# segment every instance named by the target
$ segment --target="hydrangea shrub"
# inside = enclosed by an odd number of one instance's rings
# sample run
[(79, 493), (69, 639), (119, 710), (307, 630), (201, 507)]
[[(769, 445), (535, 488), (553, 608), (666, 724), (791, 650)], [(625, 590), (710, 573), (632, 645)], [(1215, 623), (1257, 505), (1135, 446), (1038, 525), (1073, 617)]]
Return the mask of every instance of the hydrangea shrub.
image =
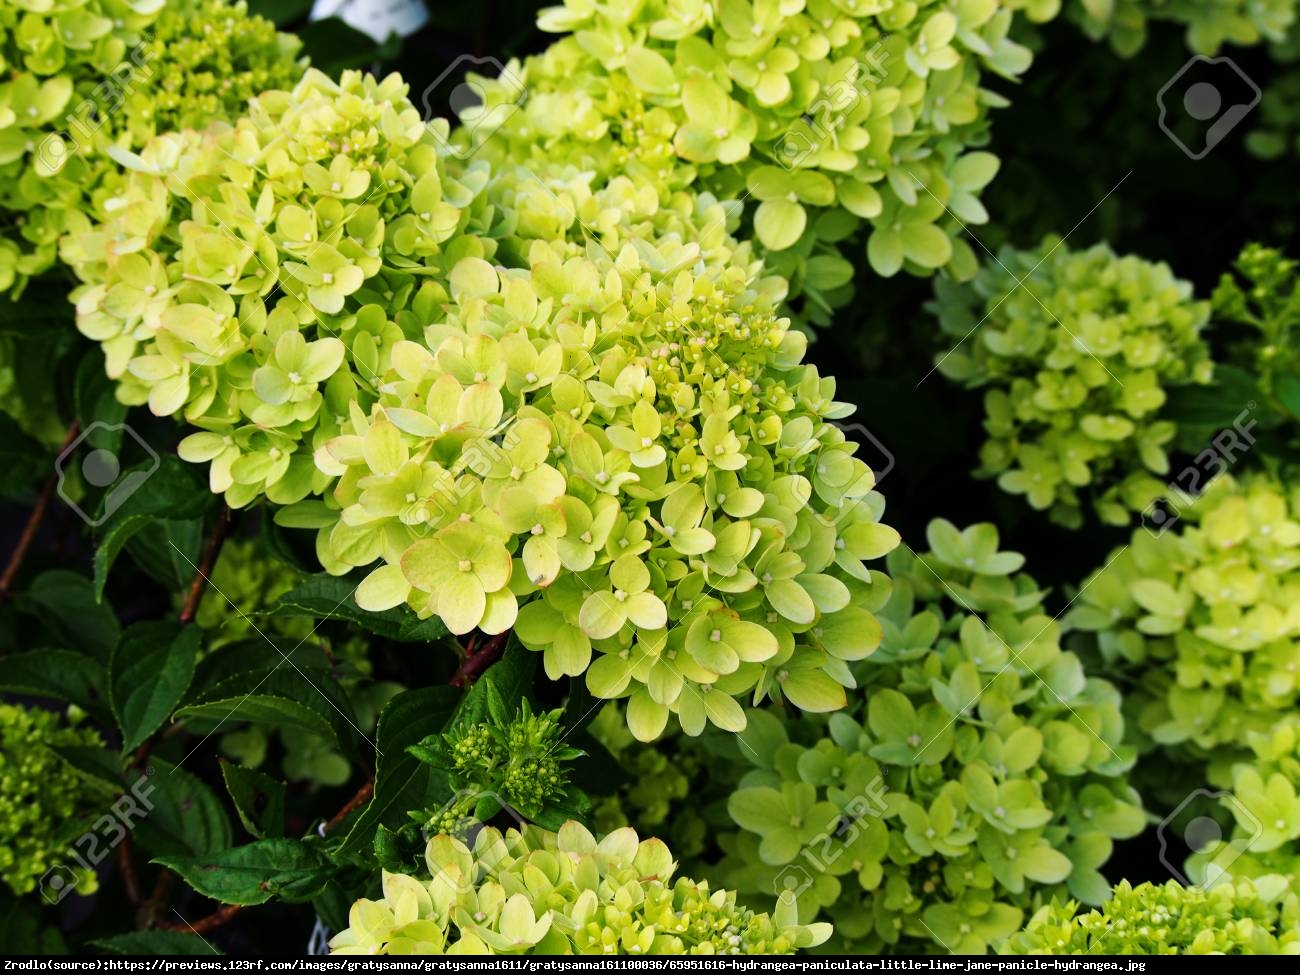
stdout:
[(824, 941), (830, 932), (825, 924), (799, 925), (788, 906), (771, 917), (737, 905), (734, 893), (683, 878), (673, 879), (676, 865), (667, 846), (658, 839), (641, 839), (628, 827), (597, 839), (579, 823), (570, 821), (555, 834), (532, 827), (503, 833), (491, 827), (480, 830), (470, 848), (448, 833), (431, 838), (425, 856), (431, 880), (385, 872), (382, 900), (360, 900), (350, 909), (349, 926), (330, 941), (333, 954), (616, 954), (639, 955), (702, 954), (786, 954)]
[(1040, 909), (1022, 931), (1002, 945), (1004, 954), (1090, 955), (1254, 955), (1294, 954), (1300, 951), (1300, 901), (1284, 877), (1272, 876), (1254, 882), (1247, 880), (1218, 884), (1208, 889), (1181, 886), (1173, 880), (1161, 885), (1146, 883), (1135, 886), (1122, 880), (1101, 908), (1078, 914), (1075, 902), (1054, 903)]
[(995, 0), (862, 4), (846, 0), (727, 0), (720, 4), (631, 0), (611, 5), (573, 0), (538, 14), (541, 28), (564, 35), (540, 55), (508, 64), (499, 79), (477, 79), (488, 92), (484, 104), (465, 111), (458, 152), (480, 151), (496, 159), (560, 161), (602, 173), (641, 172), (673, 188), (692, 186), (741, 205), (770, 267), (789, 278), (796, 294), (806, 294), (802, 315), (822, 323), (852, 295), (853, 268), (863, 253), (877, 275), (975, 272), (975, 256), (959, 231), (989, 218), (977, 197), (999, 168), (997, 158), (984, 150), (988, 110), (1006, 103), (984, 83), (991, 76), (1014, 79), (1029, 67), (1030, 53), (1008, 37), (1013, 13)]
[(269, 21), (249, 14), (245, 3), (193, 0), (165, 4), (160, 0), (72, 0), (56, 3), (16, 2), (0, 3), (0, 65), (6, 76), (0, 87), (0, 210), (6, 226), (0, 238), (0, 292), (21, 288), (26, 280), (53, 267), (61, 235), (82, 232), (102, 214), (121, 177), (109, 150), (136, 150), (157, 133), (196, 127), (240, 116), (251, 97), (265, 90), (292, 84), (302, 72), (297, 38), (278, 33)]
[(1081, 524), (1084, 488), (1100, 488), (1093, 500), (1101, 519), (1122, 526), (1166, 491), (1159, 477), (1169, 471), (1167, 448), (1177, 432), (1174, 422), (1158, 418), (1170, 386), (1209, 382), (1213, 366), (1200, 333), (1209, 318), (1209, 303), (1193, 300), (1190, 284), (1175, 277), (1168, 265), (1116, 254), (1105, 244), (1074, 252), (1051, 236), (1030, 252), (1007, 248), (967, 286), (937, 281), (935, 308), (946, 340), (955, 343), (937, 358), (938, 370), (969, 388), (985, 388), (986, 440), (977, 476), (996, 477), (998, 486), (1068, 526)]
[(1060, 626), (1042, 609), (1043, 592), (1020, 570), (1023, 557), (999, 550), (995, 527), (984, 523), (961, 530), (938, 519), (929, 526), (930, 554), (893, 553), (888, 562), (895, 589), (880, 614), (885, 633), (880, 650), (854, 667), (863, 691), (844, 712), (786, 728), (771, 715), (755, 716), (742, 751), (756, 767), (743, 779), (727, 805), (737, 827), (718, 874), (729, 884), (757, 896), (793, 891), (803, 920), (825, 915), (834, 923), (833, 950), (853, 952), (926, 951), (982, 952), (1019, 929), (1028, 910), (1064, 891), (1089, 903), (1101, 903), (1109, 887), (1099, 871), (1111, 854), (1113, 839), (1132, 837), (1146, 826), (1140, 798), (1124, 779), (1135, 753), (1125, 742), (1119, 692), (1107, 681), (1086, 675), (1076, 655), (1060, 648)]

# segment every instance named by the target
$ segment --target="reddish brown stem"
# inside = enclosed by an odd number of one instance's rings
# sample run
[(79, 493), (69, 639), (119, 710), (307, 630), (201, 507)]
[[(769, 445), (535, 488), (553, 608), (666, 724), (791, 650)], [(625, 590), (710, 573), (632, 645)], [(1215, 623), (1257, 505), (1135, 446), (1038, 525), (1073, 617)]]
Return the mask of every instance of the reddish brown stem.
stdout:
[[(17, 544), (0, 578), (0, 597), (7, 597), (44, 519), (58, 482), (57, 473), (48, 479), (43, 486)], [(79, 431), (79, 424), (74, 420), (59, 451), (60, 455), (72, 445)]]
[(209, 535), (195, 576), (192, 582), (179, 617), (180, 623), (189, 623), (194, 621), (222, 546), (228, 522), (229, 511), (224, 504)]
[(239, 914), (246, 908), (242, 905), (224, 905), (213, 913), (192, 923), (184, 922), (164, 922), (157, 925), (159, 929), (194, 933), (202, 935), (212, 931), (222, 926)]
[(508, 630), (490, 638), (477, 649), (470, 649), (465, 659), (456, 670), (449, 682), (453, 687), (465, 687), (474, 682), (493, 663), (500, 659), (509, 640), (510, 631)]
[[(213, 913), (192, 923), (162, 922), (156, 925), (159, 929), (204, 934), (224, 925), (244, 910), (243, 905), (224, 905)], [(370, 799), (373, 794), (374, 782), (369, 778), (338, 812), (324, 824), (323, 831), (327, 833), (333, 830), (350, 814)]]
[(324, 826), (324, 831), (328, 833), (338, 826), (348, 815), (367, 802), (373, 794), (374, 788), (373, 780), (368, 780), (354, 795)]
[(136, 920), (136, 926), (138, 930), (143, 930), (152, 926), (165, 905), (176, 880), (176, 876), (171, 870), (163, 868), (160, 872), (151, 895), (137, 913)]

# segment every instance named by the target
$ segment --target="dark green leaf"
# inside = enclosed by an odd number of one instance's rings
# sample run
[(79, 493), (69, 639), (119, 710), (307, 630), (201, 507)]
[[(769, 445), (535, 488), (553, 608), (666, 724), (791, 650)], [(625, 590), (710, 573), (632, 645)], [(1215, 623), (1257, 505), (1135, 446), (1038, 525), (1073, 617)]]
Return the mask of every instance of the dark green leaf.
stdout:
[(284, 833), (284, 816), (286, 784), (258, 771), (230, 763), (222, 759), (221, 764), (222, 774), (241, 822), (252, 835), (260, 839), (282, 837)]
[(92, 347), (86, 351), (78, 364), (73, 391), (73, 406), (81, 429), (88, 432), (86, 442), (91, 448), (108, 450), (117, 454), (122, 440), (121, 425), (126, 418), (127, 407), (116, 398), (116, 383), (105, 374), (104, 354), (100, 348)]
[(45, 920), (55, 918), (53, 912), (43, 912), (33, 909), (12, 895), (7, 887), (0, 885), (0, 944), (6, 954), (51, 955), (68, 954), (68, 947), (56, 925)]
[(371, 850), (377, 828), (382, 824), (395, 829), (405, 824), (407, 811), (424, 808), (446, 789), (446, 783), (436, 770), (407, 753), (407, 749), (443, 729), (459, 698), (458, 691), (449, 687), (429, 687), (404, 692), (391, 699), (381, 712), (376, 731), (377, 762), (374, 797), (363, 809), (339, 850), (340, 855), (362, 855)]
[(357, 898), (356, 894), (349, 892), (344, 885), (331, 879), (312, 902), (312, 909), (329, 931), (342, 931), (348, 927), (348, 918), (351, 907)]
[(313, 6), (312, 0), (251, 0), (249, 7), (250, 13), (264, 17), (282, 28), (305, 18)]
[(1248, 405), (1259, 401), (1258, 380), (1253, 374), (1234, 366), (1221, 364), (1215, 367), (1213, 381), (1207, 385), (1186, 385), (1171, 388), (1162, 415), (1181, 423), (1215, 429), (1230, 426)]
[(115, 518), (103, 533), (101, 541), (95, 552), (93, 559), (94, 581), (94, 591), (97, 599), (102, 599), (104, 589), (109, 571), (118, 554), (135, 533), (145, 527), (153, 520), (153, 516), (141, 514)]
[(106, 663), (120, 636), (120, 629), (111, 608), (98, 602), (91, 581), (76, 573), (65, 570), (52, 570), (39, 575), (19, 604), (22, 610), (40, 619), (60, 646), (78, 650)]
[(138, 931), (102, 938), (89, 943), (112, 954), (157, 956), (168, 955), (194, 955), (213, 956), (222, 954), (200, 935), (187, 932), (155, 930)]
[(283, 839), (268, 839), (201, 857), (161, 857), (154, 861), (172, 869), (200, 894), (226, 904), (257, 905), (276, 897), (292, 903), (310, 900), (323, 889), (335, 869), (318, 849), (299, 840)]
[(318, 619), (334, 618), (347, 620), (383, 637), (397, 641), (426, 643), (433, 642), (448, 634), (447, 629), (437, 617), (421, 620), (405, 606), (376, 613), (362, 610), (355, 602), (354, 595), (359, 580), (318, 573), (306, 579), (292, 591), (281, 596), (268, 613), (279, 616), (307, 616)]
[(351, 27), (338, 18), (333, 17), (306, 24), (298, 33), (303, 42), (303, 51), (311, 60), (313, 66), (335, 77), (342, 71), (392, 59), (401, 49), (401, 40), (395, 35), (381, 45), (365, 34)]
[(1274, 385), (1274, 390), (1278, 398), (1293, 418), (1300, 418), (1300, 376), (1285, 374), (1276, 378)]
[(202, 631), (199, 627), (170, 621), (149, 621), (135, 624), (124, 632), (112, 655), (109, 668), (109, 689), (113, 710), (123, 734), (123, 751), (132, 751), (159, 728), (182, 699), (193, 676), (202, 640)]
[(77, 705), (92, 715), (103, 718), (109, 715), (109, 706), (105, 696), (107, 681), (105, 667), (94, 659), (73, 651), (44, 649), (0, 657), (0, 691), (52, 698)]
[[(126, 546), (127, 551), (141, 568), (170, 591), (181, 591), (194, 579), (201, 556), (205, 536), (203, 520), (198, 518), (184, 520), (154, 519), (142, 529), (133, 534)], [(208, 598), (221, 599), (214, 595)]]
[(155, 757), (149, 760), (148, 781), (134, 791), (151, 807), (149, 814), (136, 826), (135, 837), (140, 846), (157, 856), (203, 856), (229, 847), (231, 840), (230, 823), (221, 803), (211, 789), (195, 776), (184, 769)]
[[(318, 565), (314, 556), (314, 532), (286, 528), (277, 524), (269, 514), (264, 514), (260, 523), (260, 539), (270, 555), (306, 575), (310, 574)], [(294, 544), (302, 541), (301, 545)]]
[[(269, 672), (236, 675), (202, 691), (196, 699), (176, 712), (176, 720), (194, 719), (223, 721), (227, 724), (243, 721), (279, 727), (294, 727), (333, 741), (346, 754), (355, 758), (359, 750), (355, 716), (346, 693), (334, 678), (320, 671), (300, 671), (287, 662)], [(275, 652), (268, 645), (263, 653)]]
[(531, 684), (536, 664), (537, 655), (521, 646), (512, 638), (500, 660), (489, 666), (469, 690), (453, 717), (450, 727), (462, 727), (467, 725), (488, 722), (494, 709), (498, 712), (498, 722), (502, 724), (518, 712), (520, 703)]
[[(104, 747), (86, 746), (66, 746), (52, 748), (64, 761), (96, 791), (110, 798), (123, 794), (126, 778), (118, 756)], [(150, 791), (146, 784), (145, 791)]]
[(39, 491), (39, 487), (52, 473), (51, 458), (53, 452), (29, 436), (6, 414), (0, 412), (0, 497), (17, 503), (29, 503)]
[(219, 683), (241, 675), (261, 677), (280, 667), (300, 669), (312, 675), (315, 671), (326, 672), (329, 663), (318, 645), (297, 640), (285, 641), (254, 636), (249, 638), (224, 645), (211, 652), (200, 662), (193, 685), (194, 690), (186, 704), (193, 703), (201, 693)]
[[(209, 489), (205, 479), (196, 466), (187, 464), (170, 454), (152, 458), (130, 470), (142, 475), (136, 488), (122, 498), (113, 511), (106, 513), (110, 519), (109, 529), (119, 521), (142, 515), (174, 519), (186, 519), (200, 517), (215, 505), (215, 497)], [(124, 472), (119, 483), (128, 476)]]

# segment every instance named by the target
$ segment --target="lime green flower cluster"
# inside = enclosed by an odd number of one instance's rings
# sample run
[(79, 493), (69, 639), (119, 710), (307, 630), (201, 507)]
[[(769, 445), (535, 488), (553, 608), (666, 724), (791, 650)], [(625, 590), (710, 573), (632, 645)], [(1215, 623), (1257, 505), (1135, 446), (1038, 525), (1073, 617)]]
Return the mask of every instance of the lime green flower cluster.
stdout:
[(1285, 878), (1276, 876), (1218, 884), (1210, 888), (1183, 887), (1173, 881), (1158, 886), (1147, 882), (1136, 887), (1122, 880), (1101, 908), (1077, 916), (1075, 902), (1043, 906), (1019, 934), (1002, 944), (1000, 951), (1007, 954), (1090, 955), (1197, 955), (1300, 954), (1300, 900)]
[(534, 715), (527, 701), (522, 701), (520, 714), (503, 726), (494, 722), (475, 723), (425, 740), (413, 750), (418, 756), (448, 770), (454, 785), (467, 785), (461, 801), (439, 811), (436, 820), (422, 819), (433, 831), (453, 833), (469, 818), (479, 797), (486, 793), (498, 797), (523, 816), (534, 821), (546, 806), (563, 800), (568, 792), (568, 770), (564, 765), (584, 753), (563, 743), (564, 730), (560, 723), (561, 710)]
[(885, 633), (880, 650), (854, 668), (864, 692), (848, 711), (786, 728), (775, 717), (753, 715), (743, 751), (755, 766), (729, 800), (729, 813), (742, 832), (727, 839), (719, 877), (748, 894), (794, 893), (804, 921), (825, 913), (835, 924), (834, 951), (934, 951), (937, 944), (957, 953), (980, 953), (1020, 928), (1026, 910), (1063, 891), (1089, 903), (1101, 903), (1109, 887), (1098, 870), (1112, 854), (1112, 840), (1137, 835), (1146, 824), (1139, 798), (1124, 781), (1135, 751), (1124, 743), (1119, 692), (1106, 681), (1087, 676), (1075, 655), (1060, 649), (1060, 628), (1041, 606), (1043, 593), (1019, 570), (1023, 557), (999, 550), (996, 528), (984, 523), (961, 531), (940, 519), (929, 527), (930, 554), (895, 552), (888, 562), (895, 589), (880, 614)]
[(541, 55), (507, 65), (500, 79), (476, 79), (487, 90), (484, 104), (462, 113), (461, 152), (479, 148), (494, 159), (564, 161), (605, 174), (644, 173), (674, 189), (690, 185), (749, 206), (753, 234), (771, 266), (808, 298), (802, 313), (820, 323), (851, 297), (855, 259), (844, 257), (862, 221), (871, 225), (866, 255), (876, 274), (975, 273), (975, 256), (958, 234), (962, 226), (988, 220), (977, 196), (998, 170), (998, 159), (989, 153), (967, 151), (985, 141), (988, 110), (1006, 102), (980, 84), (988, 72), (1013, 80), (1029, 66), (1030, 52), (1008, 38), (1013, 14), (996, 0), (896, 2), (892, 0), (619, 0), (611, 4), (571, 0), (538, 14), (542, 29), (566, 34)]
[(1138, 728), (1155, 743), (1193, 763), (1241, 748), (1251, 733), (1269, 733), (1300, 701), (1295, 645), (1300, 629), (1300, 498), (1271, 475), (1259, 473), (1236, 479), (1223, 475), (1211, 482), (1200, 499), (1180, 512), (1180, 524), (1158, 536), (1143, 529), (1135, 530), (1130, 544), (1089, 577), (1067, 619), (1072, 628), (1095, 632), (1094, 645), (1109, 670), (1133, 668), (1139, 681), (1125, 700)]
[(54, 712), (0, 703), (0, 879), (18, 895), (33, 891), (44, 874), (57, 864), (76, 876), (77, 889), (85, 894), (94, 891), (94, 872), (62, 861), (69, 844), (86, 824), (85, 818), (97, 808), (84, 780), (54, 752), (55, 747), (101, 747), (103, 743), (93, 730), (65, 725)]
[(351, 908), (348, 927), (329, 942), (334, 954), (786, 954), (824, 941), (829, 934), (828, 924), (798, 925), (787, 907), (770, 917), (736, 905), (735, 894), (684, 878), (672, 880), (676, 865), (667, 846), (658, 839), (641, 840), (630, 827), (612, 832), (599, 841), (578, 822), (569, 821), (556, 834), (528, 827), (522, 832), (486, 828), (477, 835), (472, 850), (446, 833), (432, 837), (425, 854), (431, 881), (385, 872), (382, 901), (360, 900)]
[(184, 0), (166, 5), (161, 0), (12, 0), (0, 4), (0, 66), (6, 77), (0, 85), (0, 213), (7, 227), (0, 241), (0, 292), (21, 288), (26, 279), (53, 266), (59, 238), (66, 232), (84, 232), (89, 219), (100, 217), (120, 178), (107, 151), (137, 149), (156, 133), (198, 126), (240, 115), (251, 95), (290, 84), (301, 75), (303, 64), (296, 60), (299, 42), (260, 17), (250, 16), (244, 3), (230, 4), (216, 0)]
[[(341, 432), (315, 453), (321, 475), (340, 479), (325, 503), (307, 503), (281, 515), (285, 524), (321, 526), (317, 551), (327, 570), (338, 574), (382, 559), (356, 592), (359, 605), (377, 611), (406, 602), (422, 616), (438, 615), (454, 633), (514, 631), (526, 647), (543, 652), (549, 677), (582, 675), (598, 698), (628, 698), (628, 722), (642, 741), (657, 737), (673, 713), (691, 735), (710, 723), (737, 731), (745, 721), (735, 695), (775, 696), (812, 711), (839, 708), (852, 681), (846, 662), (871, 652), (879, 628), (856, 605), (878, 578), (863, 565), (894, 547), (898, 533), (878, 522), (883, 500), (871, 490), (875, 479), (833, 420), (852, 410), (833, 399), (834, 384), (802, 361), (807, 340), (774, 311), (785, 283), (762, 275), (750, 249), (727, 236), (715, 201), (682, 193), (663, 201), (652, 188), (617, 179), (593, 195), (583, 176), (548, 184), (513, 169), (492, 184), (487, 196), (518, 228), (546, 236), (503, 241), (526, 266), (511, 268), (466, 255), (449, 272), (450, 297), (419, 341), (398, 342), (369, 415), (354, 404)], [(600, 228), (599, 244), (583, 243), (587, 226)]]
[(958, 345), (938, 358), (939, 371), (971, 388), (987, 387), (985, 428), (990, 437), (981, 450), (980, 476), (996, 476), (1003, 491), (1026, 496), (1030, 505), (1066, 525), (1078, 526), (1082, 520), (1080, 489), (1095, 484), (1097, 512), (1106, 523), (1125, 525), (1167, 489), (1155, 476), (1168, 473), (1166, 447), (1177, 432), (1174, 423), (1156, 419), (1170, 386), (1208, 381), (1213, 366), (1199, 333), (1209, 317), (1209, 304), (1192, 300), (1190, 284), (1175, 278), (1167, 265), (1115, 254), (1103, 244), (1075, 253), (1051, 236), (1031, 252), (1006, 249), (968, 287), (937, 281), (935, 305), (943, 331)]
[(371, 383), (388, 368), (393, 347), (430, 319), (445, 293), (436, 283), (419, 283), (445, 256), (443, 245), (456, 234), (473, 191), (445, 176), (434, 133), (405, 98), (406, 87), (396, 75), (383, 81), (348, 72), (338, 84), (312, 69), (291, 92), (267, 92), (253, 101), (249, 115), (216, 132), (161, 135), (128, 162), (132, 170), (104, 225), (66, 240), (61, 253), (86, 283), (74, 291), (80, 331), (104, 345), (109, 375), (119, 379), (118, 397), (163, 415), (178, 413), (205, 431), (185, 439), (180, 452), (187, 460), (211, 462), (210, 485), (236, 508), (264, 495), (276, 503), (295, 502), (329, 483), (312, 462), (312, 449), (338, 433), (350, 411), (373, 397)]

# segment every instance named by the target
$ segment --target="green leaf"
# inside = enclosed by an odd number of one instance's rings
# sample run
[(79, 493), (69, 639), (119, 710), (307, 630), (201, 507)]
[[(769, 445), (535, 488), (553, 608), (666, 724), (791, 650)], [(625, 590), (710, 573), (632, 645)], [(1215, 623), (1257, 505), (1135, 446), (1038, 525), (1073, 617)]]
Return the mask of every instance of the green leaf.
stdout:
[(492, 717), (492, 700), (496, 698), (497, 706), (506, 716), (513, 716), (518, 710), (520, 702), (531, 685), (537, 656), (512, 639), (499, 661), (489, 666), (465, 696), (447, 729), (489, 721)]
[(203, 856), (228, 847), (231, 842), (230, 823), (221, 803), (211, 789), (195, 776), (184, 769), (153, 756), (146, 771), (147, 782), (136, 789), (136, 793), (149, 808), (149, 814), (135, 826), (135, 836), (140, 846), (156, 856)]
[(108, 532), (120, 521), (143, 515), (172, 519), (187, 519), (201, 516), (214, 506), (215, 498), (197, 467), (186, 463), (171, 454), (156, 458), (157, 465), (121, 503), (111, 514), (107, 527)]
[(369, 36), (353, 28), (335, 16), (305, 24), (297, 33), (303, 44), (303, 54), (310, 58), (312, 66), (335, 78), (343, 71), (393, 60), (401, 51), (401, 38), (395, 33), (382, 44), (378, 44)]
[(126, 777), (120, 763), (120, 757), (105, 747), (88, 746), (53, 746), (53, 751), (95, 791), (110, 799), (123, 794)]
[(204, 524), (201, 518), (183, 519), (153, 519), (142, 529), (134, 533), (126, 545), (126, 550), (140, 568), (170, 591), (178, 592), (186, 588), (195, 577), (204, 542)]
[(220, 763), (223, 777), (241, 822), (252, 835), (259, 839), (283, 837), (284, 832), (284, 819), (286, 784), (259, 771), (245, 768), (222, 759)]
[(0, 497), (26, 506), (30, 505), (42, 482), (48, 477), (50, 469), (46, 448), (28, 435), (7, 415), (0, 413)]
[(318, 671), (328, 676), (329, 663), (319, 645), (294, 639), (287, 641), (253, 636), (245, 639), (226, 644), (207, 654), (199, 663), (186, 704), (194, 703), (209, 689), (217, 684), (240, 675), (261, 677), (282, 667), (301, 670), (312, 676)]
[(89, 580), (74, 572), (66, 570), (51, 570), (40, 575), (20, 601), (19, 608), (24, 612), (39, 618), (54, 638), (51, 643), (80, 651), (106, 664), (120, 636), (120, 629), (112, 609), (99, 603)]
[(447, 790), (445, 782), (436, 770), (409, 754), (406, 750), (430, 735), (438, 734), (445, 728), (460, 696), (453, 687), (436, 686), (403, 692), (392, 698), (381, 711), (376, 731), (376, 773), (374, 795), (362, 811), (337, 852), (340, 856), (365, 854), (371, 849), (376, 831), (381, 824), (395, 829), (408, 822), (406, 811), (426, 807)]
[[(355, 757), (358, 753), (358, 734), (355, 717), (346, 693), (336, 680), (321, 671), (302, 671), (286, 662), (268, 672), (238, 674), (204, 690), (195, 700), (175, 711), (175, 720), (198, 719), (228, 723), (244, 721), (276, 727), (297, 728), (335, 743), (345, 755)], [(265, 653), (274, 653), (267, 643)]]
[(102, 599), (109, 571), (118, 554), (135, 533), (146, 527), (154, 520), (154, 516), (141, 514), (115, 518), (103, 534), (101, 542), (94, 554), (93, 563), (94, 590), (97, 601)]
[(1249, 402), (1258, 402), (1260, 397), (1257, 376), (1233, 365), (1216, 364), (1211, 384), (1177, 386), (1167, 391), (1167, 400), (1161, 415), (1181, 423), (1216, 429), (1231, 426)]
[(92, 715), (103, 718), (109, 716), (109, 705), (105, 695), (107, 684), (106, 670), (100, 663), (81, 654), (65, 650), (42, 649), (0, 657), (0, 691), (55, 699), (78, 705)]
[(222, 954), (200, 935), (187, 932), (155, 930), (135, 931), (94, 940), (89, 943), (112, 954), (157, 956), (166, 955), (196, 955), (213, 956)]
[(326, 887), (335, 869), (319, 849), (300, 840), (284, 839), (268, 839), (201, 857), (159, 857), (154, 861), (175, 871), (197, 892), (221, 903), (249, 906), (264, 903), (275, 897), (294, 904), (310, 900)]
[(23, 900), (16, 899), (6, 887), (0, 887), (0, 943), (7, 954), (55, 955), (68, 953), (68, 947), (55, 923), (46, 923), (47, 919), (57, 922), (57, 915), (53, 912), (43, 912), (34, 906), (30, 910)]
[(1274, 385), (1274, 390), (1278, 398), (1293, 418), (1300, 418), (1300, 377), (1293, 374), (1284, 374), (1276, 378)]
[(151, 734), (158, 729), (181, 701), (193, 677), (202, 641), (202, 628), (170, 621), (148, 621), (135, 624), (124, 632), (110, 659), (109, 672), (109, 694), (114, 714), (123, 733), (123, 752), (133, 751)]
[(122, 436), (120, 425), (126, 419), (127, 407), (117, 399), (115, 382), (106, 375), (103, 352), (97, 348), (88, 349), (78, 365), (73, 392), (73, 406), (81, 429), (88, 432), (85, 441), (94, 449), (106, 449), (114, 453), (118, 452)]
[(283, 27), (306, 17), (312, 6), (312, 0), (250, 0), (248, 5), (250, 14), (261, 16), (273, 22), (279, 27)]
[(369, 612), (361, 609), (355, 602), (354, 593), (361, 580), (318, 574), (305, 580), (291, 591), (280, 597), (266, 614), (274, 616), (306, 616), (317, 619), (343, 619), (357, 624), (368, 631), (386, 638), (402, 642), (431, 643), (447, 635), (448, 630), (438, 617), (420, 620), (409, 608), (402, 606), (380, 612)]

